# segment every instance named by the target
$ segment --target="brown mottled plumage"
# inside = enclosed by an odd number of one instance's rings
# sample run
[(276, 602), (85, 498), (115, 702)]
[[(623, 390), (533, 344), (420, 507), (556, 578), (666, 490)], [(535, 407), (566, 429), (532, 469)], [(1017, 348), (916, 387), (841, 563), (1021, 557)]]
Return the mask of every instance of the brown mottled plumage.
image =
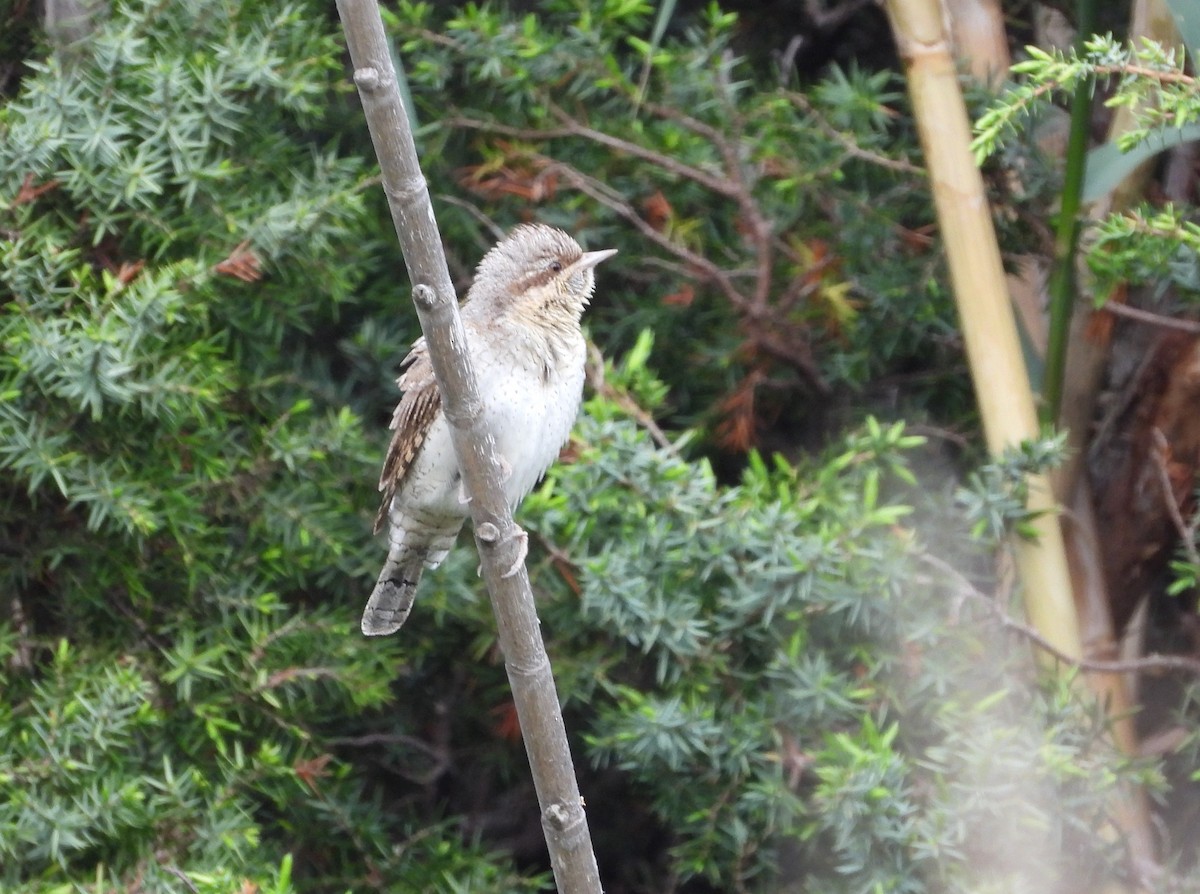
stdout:
[(406, 369), (396, 382), (404, 395), (395, 410), (389, 427), (393, 432), (379, 480), (379, 489), (384, 495), (374, 523), (373, 534), (381, 531), (398, 487), (421, 447), (434, 418), (441, 408), (441, 398), (427, 353), (425, 342), (421, 338), (401, 363)]
[[(479, 385), (484, 412), (506, 472), (504, 491), (514, 509), (554, 460), (568, 436), (580, 403), (585, 351), (579, 320), (595, 286), (593, 268), (616, 251), (585, 252), (562, 230), (536, 224), (519, 226), (484, 256), (461, 312), (468, 348)], [(374, 529), (389, 521), (389, 555), (362, 617), (362, 631), (369, 636), (397, 631), (407, 618), (423, 569), (437, 567), (451, 548), (467, 514), (466, 501), (424, 338), (414, 343), (397, 384), (404, 393), (391, 422), (393, 433), (379, 483), (383, 498)]]

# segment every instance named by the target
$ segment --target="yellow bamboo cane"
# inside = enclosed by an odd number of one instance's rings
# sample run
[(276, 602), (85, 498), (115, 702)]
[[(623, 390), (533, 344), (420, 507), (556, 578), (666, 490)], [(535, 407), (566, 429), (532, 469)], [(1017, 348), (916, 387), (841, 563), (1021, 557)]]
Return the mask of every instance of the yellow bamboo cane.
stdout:
[[(1039, 436), (1038, 422), (982, 178), (970, 150), (971, 130), (954, 63), (945, 35), (939, 5), (931, 0), (889, 0), (887, 6), (900, 51), (907, 65), (907, 77), (930, 180), (987, 446), (994, 455)], [(1083, 656), (1068, 569), (1053, 495), (1044, 475), (1030, 479), (1029, 509), (1040, 513), (1032, 524), (1037, 540), (1015, 539), (1014, 549), (1028, 617), (1037, 630), (1059, 651), (1072, 659)]]
[[(987, 447), (994, 455), (1039, 435), (1037, 416), (981, 175), (970, 150), (971, 129), (937, 0), (887, 0), (887, 9), (900, 53), (906, 64), (908, 84), (929, 175)], [(1040, 635), (1062, 655), (1073, 660), (1084, 657), (1078, 620), (1056, 501), (1047, 476), (1030, 479), (1029, 508), (1040, 513), (1033, 523), (1036, 540), (1015, 539), (1014, 551), (1027, 616)], [(1143, 791), (1138, 788), (1121, 792), (1113, 806), (1115, 819), (1140, 870), (1154, 860)], [(1089, 686), (1109, 712), (1114, 742), (1128, 754), (1136, 747), (1123, 680), (1117, 675), (1099, 674), (1089, 677)]]

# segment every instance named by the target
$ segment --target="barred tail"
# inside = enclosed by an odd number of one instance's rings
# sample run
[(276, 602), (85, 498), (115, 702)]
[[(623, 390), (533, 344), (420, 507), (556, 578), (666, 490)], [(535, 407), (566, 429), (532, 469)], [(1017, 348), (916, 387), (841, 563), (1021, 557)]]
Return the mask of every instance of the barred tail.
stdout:
[(412, 607), (418, 583), (425, 568), (436, 568), (445, 558), (453, 544), (463, 523), (462, 519), (439, 519), (440, 524), (430, 524), (430, 519), (418, 520), (393, 512), (389, 554), (362, 616), (361, 627), (364, 636), (378, 636), (394, 633), (405, 623)]
[(425, 561), (425, 550), (405, 550), (390, 553), (364, 611), (361, 623), (362, 633), (368, 636), (390, 635), (401, 627), (409, 615)]

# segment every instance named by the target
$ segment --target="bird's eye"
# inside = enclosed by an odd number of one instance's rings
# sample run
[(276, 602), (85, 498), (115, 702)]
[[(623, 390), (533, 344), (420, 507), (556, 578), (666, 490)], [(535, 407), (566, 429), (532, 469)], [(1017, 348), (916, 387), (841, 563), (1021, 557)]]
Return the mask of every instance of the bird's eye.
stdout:
[(555, 260), (550, 262), (549, 268), (552, 272), (557, 273), (562, 272), (563, 268), (563, 264), (559, 260)]

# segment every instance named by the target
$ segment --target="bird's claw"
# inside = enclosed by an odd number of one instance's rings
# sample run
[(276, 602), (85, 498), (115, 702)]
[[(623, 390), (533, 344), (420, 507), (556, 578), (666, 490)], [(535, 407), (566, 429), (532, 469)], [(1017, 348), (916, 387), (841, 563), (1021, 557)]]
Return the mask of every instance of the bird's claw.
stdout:
[(505, 457), (497, 452), (497, 458), (500, 469), (500, 478), (501, 484), (507, 483), (513, 474), (513, 466), (507, 461)]
[(518, 543), (518, 555), (508, 570), (501, 576), (506, 579), (512, 577), (518, 573), (526, 560), (528, 553), (528, 536), (527, 532), (520, 528), (516, 528), (517, 532), (513, 535)]
[[(528, 555), (528, 535), (526, 531), (514, 524), (515, 533), (511, 535), (518, 543), (518, 555), (508, 569), (501, 575), (503, 579), (511, 578), (519, 572)], [(476, 568), (477, 577), (482, 575), (482, 562)]]
[[(498, 462), (500, 467), (500, 483), (504, 484), (512, 477), (513, 471), (513, 467), (503, 456), (497, 455)], [(465, 506), (470, 504), (472, 498), (466, 488), (465, 480), (460, 477), (459, 479), (457, 499), (460, 504)]]

